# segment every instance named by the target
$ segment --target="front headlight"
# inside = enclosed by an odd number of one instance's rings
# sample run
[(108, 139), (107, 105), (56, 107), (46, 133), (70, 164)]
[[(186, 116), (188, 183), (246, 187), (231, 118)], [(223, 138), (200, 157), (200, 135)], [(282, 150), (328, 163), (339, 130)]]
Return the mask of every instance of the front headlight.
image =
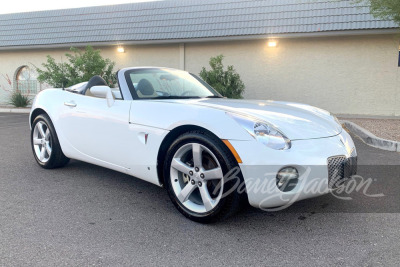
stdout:
[(266, 122), (255, 120), (250, 119), (243, 116), (238, 115), (230, 113), (226, 113), (230, 116), (238, 123), (252, 136), (258, 141), (267, 146), (273, 149), (279, 150), (283, 150), (290, 149), (291, 145), (291, 141), (281, 132), (277, 128)]

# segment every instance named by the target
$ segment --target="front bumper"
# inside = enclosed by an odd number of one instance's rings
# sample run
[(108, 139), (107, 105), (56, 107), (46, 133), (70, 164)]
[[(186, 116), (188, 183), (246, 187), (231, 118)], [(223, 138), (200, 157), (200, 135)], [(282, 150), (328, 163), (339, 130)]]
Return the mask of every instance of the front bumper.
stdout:
[[(286, 206), (303, 199), (319, 196), (330, 192), (345, 175), (350, 176), (355, 174), (357, 161), (357, 155), (353, 141), (348, 133), (343, 130), (339, 135), (326, 138), (292, 141), (292, 145), (291, 149), (285, 150), (273, 150), (263, 145), (256, 141), (241, 141), (229, 140), (238, 153), (244, 163), (239, 164), (244, 180), (247, 192), (249, 202), (252, 206), (260, 208), (269, 208)], [(290, 192), (283, 192), (276, 185), (276, 175), (283, 167), (295, 167), (299, 173), (299, 178), (295, 187)], [(331, 158), (338, 158), (343, 159), (334, 165), (328, 163)]]

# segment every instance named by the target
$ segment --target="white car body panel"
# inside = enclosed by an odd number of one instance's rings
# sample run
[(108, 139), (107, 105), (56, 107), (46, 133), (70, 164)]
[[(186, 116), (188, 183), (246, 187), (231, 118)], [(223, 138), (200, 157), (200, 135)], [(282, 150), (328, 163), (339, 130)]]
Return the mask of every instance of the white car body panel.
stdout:
[(177, 102), (165, 100), (143, 100), (133, 101), (131, 108), (130, 119), (130, 123), (140, 124), (163, 129), (170, 130), (183, 125), (193, 125), (202, 127), (212, 132), (220, 138), (222, 139), (245, 140), (252, 140), (253, 138), (233, 120), (226, 116), (226, 112), (222, 110), (210, 108), (195, 104), (199, 101), (187, 99), (186, 102)]
[[(247, 188), (251, 188), (252, 194), (248, 194), (249, 202), (252, 206), (264, 208), (276, 207), (288, 204), (295, 199), (296, 201), (317, 196), (329, 192), (328, 179), (327, 158), (338, 155), (343, 155), (349, 158), (355, 146), (350, 136), (345, 130), (340, 135), (327, 138), (294, 141), (290, 150), (282, 151), (267, 149), (259, 146), (258, 142), (254, 141), (230, 141), (241, 157), (244, 162), (240, 165)], [(267, 180), (264, 182), (270, 185), (275, 183), (276, 173), (282, 168), (287, 166), (297, 167), (300, 176), (299, 183), (293, 191), (287, 192), (282, 192), (276, 187), (272, 190), (268, 191), (269, 195), (268, 197), (260, 190), (253, 190), (255, 181), (260, 180)], [(314, 185), (319, 190), (312, 190)], [(343, 144), (340, 140), (344, 140)]]
[[(222, 139), (237, 140), (253, 140), (250, 135), (234, 121), (227, 116), (224, 111), (200, 106), (191, 107), (191, 105), (166, 101), (146, 100), (135, 101), (123, 100), (116, 100), (114, 106), (108, 107), (105, 99), (85, 96), (80, 94), (76, 94), (60, 89), (48, 89), (37, 95), (33, 109), (40, 108), (50, 115), (56, 129), (64, 154), (68, 157), (80, 160), (115, 170), (122, 171), (160, 186), (156, 167), (157, 163), (158, 148), (169, 131), (183, 125), (195, 125), (209, 130)], [(147, 144), (143, 144), (140, 139), (143, 132), (149, 135)], [(76, 107), (64, 106), (65, 102), (76, 104)], [(205, 117), (213, 118), (212, 121), (202, 119)], [(216, 124), (212, 122), (219, 121), (221, 123)], [(149, 148), (154, 146), (154, 150)]]
[[(121, 92), (112, 92), (115, 98), (123, 97), (124, 101), (116, 99), (113, 105), (109, 107), (106, 99), (87, 96), (60, 89), (48, 89), (39, 93), (34, 100), (30, 117), (37, 109), (41, 109), (48, 114), (54, 125), (63, 152), (67, 157), (80, 160), (128, 174), (160, 186), (157, 168), (157, 159), (160, 147), (167, 134), (178, 127), (192, 125), (206, 129), (221, 139), (229, 140), (243, 161), (240, 165), (246, 185), (250, 187), (252, 179), (264, 177), (266, 173), (271, 173), (265, 179), (275, 179), (278, 170), (285, 166), (295, 166), (302, 172), (309, 166), (322, 166), (313, 171), (308, 177), (301, 181), (294, 191), (283, 192), (276, 188), (276, 194), (265, 203), (265, 195), (258, 193), (248, 194), (250, 204), (257, 207), (271, 207), (288, 204), (284, 197), (298, 194), (298, 200), (315, 196), (315, 194), (304, 192), (303, 187), (307, 180), (320, 177), (327, 177), (327, 157), (339, 155), (350, 157), (354, 144), (350, 137), (328, 112), (306, 105), (284, 102), (217, 99), (151, 100), (134, 100), (130, 94), (123, 74), (127, 69), (123, 69), (118, 74)], [(255, 140), (246, 130), (227, 114), (226, 112), (245, 115), (271, 124), (281, 130), (292, 142), (292, 147), (287, 150), (274, 150)], [(329, 192), (327, 178), (321, 178), (324, 186), (319, 195)]]
[[(320, 109), (308, 105), (286, 102), (255, 100), (214, 99), (199, 99), (191, 101), (190, 104), (203, 107), (218, 109), (233, 113), (242, 114), (266, 121), (280, 129), (290, 140), (299, 140), (320, 138), (338, 135), (341, 131), (342, 127), (336, 123), (330, 113)], [(172, 103), (187, 104), (189, 103), (187, 100), (173, 100)]]
[[(104, 153), (101, 157), (95, 156), (105, 151), (111, 144), (115, 134), (126, 134), (129, 127), (127, 123), (129, 116), (130, 103), (120, 100), (116, 100), (113, 109), (108, 108), (107, 103), (105, 99), (90, 97), (65, 91), (61, 89), (48, 89), (38, 94), (34, 101), (32, 110), (38, 108), (43, 109), (50, 117), (56, 130), (58, 138), (64, 154), (68, 157), (80, 160), (115, 170), (119, 171), (126, 172), (127, 168), (124, 164), (110, 158), (108, 153)], [(65, 106), (64, 102), (75, 103), (76, 107)], [(108, 112), (104, 117), (100, 115), (99, 110), (104, 110), (100, 113), (104, 113), (106, 107)], [(117, 157), (123, 160), (123, 151), (119, 151)], [(123, 143), (117, 141), (116, 147), (122, 147)], [(100, 148), (100, 144), (105, 144)], [(87, 111), (91, 108), (91, 112)]]

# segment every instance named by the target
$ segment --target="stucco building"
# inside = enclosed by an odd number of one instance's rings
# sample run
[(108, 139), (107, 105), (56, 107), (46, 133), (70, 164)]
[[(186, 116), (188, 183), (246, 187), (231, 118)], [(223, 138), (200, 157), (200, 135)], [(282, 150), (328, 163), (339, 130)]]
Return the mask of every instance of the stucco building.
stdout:
[[(395, 22), (376, 19), (369, 14), (369, 7), (360, 5), (356, 6), (350, 1), (300, 0), (187, 0), (138, 3), (97, 7), (0, 15), (0, 103), (6, 103), (9, 90), (18, 88), (33, 95), (44, 87), (36, 81), (32, 66), (40, 66), (49, 54), (60, 62), (70, 46), (79, 47), (91, 45), (102, 50), (102, 55), (115, 61), (117, 68), (132, 66), (163, 66), (183, 69), (198, 74), (203, 66), (207, 66), (210, 57), (220, 54), (225, 56), (224, 65), (234, 65), (246, 85), (245, 99), (268, 99), (300, 102), (318, 106), (337, 114), (392, 115), (400, 116), (400, 87), (399, 48), (400, 32)], [(118, 48), (124, 48), (124, 53), (118, 52)]]

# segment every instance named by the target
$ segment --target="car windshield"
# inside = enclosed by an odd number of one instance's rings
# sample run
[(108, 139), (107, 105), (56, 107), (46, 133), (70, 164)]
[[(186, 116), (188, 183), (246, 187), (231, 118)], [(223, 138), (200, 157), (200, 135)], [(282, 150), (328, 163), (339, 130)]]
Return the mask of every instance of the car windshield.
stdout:
[(140, 99), (174, 99), (197, 98), (204, 98), (223, 97), (206, 83), (198, 77), (194, 75), (184, 71), (165, 68), (147, 68), (145, 69), (136, 69), (128, 71), (125, 74), (126, 79), (133, 98)]

